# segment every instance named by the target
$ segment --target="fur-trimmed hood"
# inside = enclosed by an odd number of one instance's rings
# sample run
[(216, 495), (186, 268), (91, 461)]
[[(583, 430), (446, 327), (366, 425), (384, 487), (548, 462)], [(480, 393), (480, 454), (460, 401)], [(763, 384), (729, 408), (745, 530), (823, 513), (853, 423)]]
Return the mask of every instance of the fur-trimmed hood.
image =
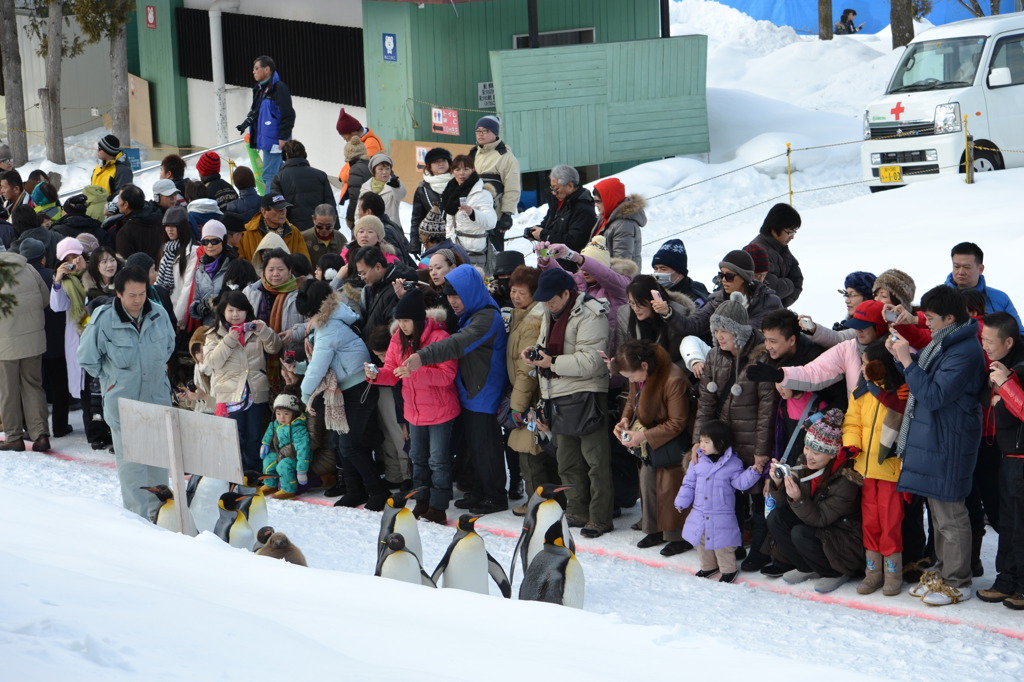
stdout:
[(640, 274), (640, 267), (631, 259), (613, 257), (610, 260), (609, 268), (618, 274), (622, 275), (631, 279)]
[(637, 222), (642, 226), (646, 224), (647, 220), (644, 211), (646, 205), (646, 201), (644, 197), (638, 194), (630, 194), (617, 206), (609, 218), (609, 222), (619, 219), (631, 219)]
[(333, 292), (323, 302), (318, 312), (311, 318), (312, 326), (318, 328), (324, 327), (331, 318), (338, 319), (348, 326), (351, 326), (359, 321), (359, 316), (350, 308), (346, 305), (343, 305), (341, 294), (337, 292)]
[[(688, 297), (681, 293), (672, 291), (667, 291), (670, 303), (676, 303), (683, 307), (686, 316), (692, 315), (697, 309), (697, 307), (693, 301)], [(632, 264), (632, 261), (626, 261)]]
[[(427, 319), (432, 320), (440, 328), (445, 329), (448, 315), (447, 310), (442, 307), (433, 307), (426, 310)], [(389, 324), (389, 332), (393, 335), (398, 331), (398, 320), (396, 319)], [(428, 331), (425, 326), (424, 332)]]

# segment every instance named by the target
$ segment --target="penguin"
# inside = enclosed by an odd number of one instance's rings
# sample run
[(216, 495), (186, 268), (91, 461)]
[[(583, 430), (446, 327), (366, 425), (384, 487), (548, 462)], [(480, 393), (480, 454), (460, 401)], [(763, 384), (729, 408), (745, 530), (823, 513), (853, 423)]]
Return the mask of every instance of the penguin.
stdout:
[(254, 551), (257, 551), (265, 546), (270, 537), (274, 534), (275, 531), (273, 527), (269, 526), (265, 526), (256, 531), (256, 539), (254, 545)]
[[(523, 528), (515, 549), (510, 570), (510, 583), (514, 576), (517, 558), (521, 561), (524, 574), (533, 558), (543, 549), (544, 536), (536, 531), (548, 529), (552, 523), (564, 521), (564, 510), (554, 497), (558, 493), (573, 487), (569, 485), (544, 484), (537, 487), (530, 499), (524, 517)], [(575, 544), (566, 524), (563, 528), (563, 535), (570, 550), (575, 552)]]
[(426, 574), (418, 557), (414, 554), (405, 549), (405, 540), (401, 534), (395, 533), (386, 536), (384, 551), (379, 553), (374, 575), (436, 588), (435, 582)]
[(240, 496), (236, 493), (230, 492), (223, 494), (218, 502), (220, 514), (215, 530), (215, 534), (233, 547), (243, 548), (251, 551), (255, 540), (254, 533), (246, 515), (242, 509), (242, 505), (246, 505), (247, 510), (253, 496)]
[[(269, 525), (269, 519), (266, 501), (266, 496), (259, 490), (262, 484), (260, 483), (261, 475), (254, 470), (244, 471), (243, 486), (239, 486), (239, 493), (253, 496), (247, 515), (252, 528), (258, 529)], [(241, 491), (252, 489), (252, 493)]]
[(186, 487), (186, 501), (193, 518), (197, 532), (214, 531), (219, 515), (218, 501), (221, 495), (230, 490), (231, 484), (225, 481), (193, 473)]
[(555, 522), (549, 527), (544, 537), (543, 551), (534, 558), (526, 571), (519, 593), (519, 599), (552, 603), (583, 609), (585, 582), (583, 572), (575, 553), (565, 546), (561, 522)]
[[(282, 559), (287, 562), (301, 566), (307, 566), (306, 560), (303, 554), (299, 548), (293, 544), (285, 534), (281, 532), (273, 532), (264, 546), (259, 549), (256, 553), (262, 556), (266, 556), (277, 559)], [(260, 533), (267, 529), (263, 528)]]
[(408, 500), (417, 494), (424, 491), (426, 487), (420, 487), (405, 494), (393, 493), (388, 499), (382, 513), (378, 542), (379, 551), (383, 553), (385, 546), (385, 540), (391, 533), (398, 533), (404, 537), (406, 551), (411, 551), (422, 561), (422, 544), (416, 519), (407, 505)]
[(488, 582), (488, 575), (498, 586), (504, 598), (511, 598), (511, 585), (503, 568), (485, 549), (483, 540), (475, 531), (475, 521), (481, 517), (464, 514), (457, 521), (457, 530), (445, 554), (431, 576), (436, 585), (441, 577), (440, 587), (460, 589), (489, 595)]
[(181, 532), (181, 526), (176, 509), (176, 506), (172, 490), (166, 485), (162, 484), (154, 487), (141, 487), (140, 489), (146, 490), (152, 493), (160, 500), (161, 504), (153, 521), (159, 527), (176, 532)]

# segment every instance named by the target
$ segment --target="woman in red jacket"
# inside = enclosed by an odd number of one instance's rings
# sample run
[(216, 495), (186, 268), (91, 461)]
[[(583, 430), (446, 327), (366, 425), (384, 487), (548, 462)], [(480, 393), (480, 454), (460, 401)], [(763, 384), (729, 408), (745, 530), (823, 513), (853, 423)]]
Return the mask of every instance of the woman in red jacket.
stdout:
[[(415, 289), (402, 296), (393, 312), (398, 326), (386, 353), (384, 366), (378, 370), (369, 364), (366, 369), (367, 380), (378, 385), (395, 386), (401, 379), (405, 418), (409, 424), (410, 458), (414, 487), (425, 489), (417, 495), (413, 515), (444, 525), (446, 521), (446, 510), (452, 496), (452, 467), (449, 443), (452, 422), (461, 412), (455, 383), (457, 360), (425, 366), (414, 374), (402, 363), (411, 355), (429, 344), (448, 338), (443, 319), (437, 320), (428, 317), (422, 293)], [(443, 315), (443, 309), (436, 309)]]

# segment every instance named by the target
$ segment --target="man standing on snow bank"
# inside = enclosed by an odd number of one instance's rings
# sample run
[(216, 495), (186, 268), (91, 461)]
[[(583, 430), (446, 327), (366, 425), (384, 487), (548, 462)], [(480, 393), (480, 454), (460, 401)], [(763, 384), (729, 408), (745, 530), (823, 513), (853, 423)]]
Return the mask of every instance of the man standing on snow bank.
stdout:
[(513, 215), (517, 212), (521, 189), (520, 165), (517, 159), (505, 143), (499, 139), (500, 119), (494, 115), (486, 115), (477, 121), (475, 129), (476, 146), (468, 154), (474, 161), (476, 171), (485, 184), (490, 184), (495, 190), (495, 212), (498, 217), (497, 224), (491, 235), (491, 242), (498, 252), (504, 251), (504, 235), (512, 226)]
[(267, 56), (259, 56), (254, 62), (252, 71), (256, 84), (253, 88), (253, 98), (251, 108), (245, 121), (237, 127), (240, 133), (250, 132), (249, 146), (262, 152), (264, 186), (269, 188), (274, 177), (282, 165), (282, 145), (291, 137), (295, 119), (295, 112), (292, 105), (290, 91), (286, 84), (279, 77), (274, 60)]
[(1015, 318), (1019, 326), (1023, 326), (1014, 305), (1007, 294), (1002, 291), (987, 286), (984, 277), (983, 251), (976, 244), (969, 242), (963, 242), (956, 245), (951, 249), (952, 271), (945, 281), (945, 285), (963, 290), (973, 288), (980, 292), (984, 297), (986, 314), (998, 312), (1007, 312)]
[(167, 469), (124, 461), (118, 398), (122, 397), (159, 405), (171, 406), (171, 393), (165, 365), (174, 348), (175, 333), (168, 316), (162, 307), (151, 304), (147, 297), (149, 278), (147, 273), (135, 266), (128, 266), (116, 274), (114, 280), (116, 298), (112, 304), (98, 306), (82, 334), (77, 356), (79, 364), (91, 375), (100, 378), (105, 422), (110, 426), (124, 508), (148, 519), (154, 519), (161, 502), (143, 488), (167, 484)]
[(785, 307), (791, 306), (799, 297), (802, 291), (803, 277), (798, 261), (793, 255), (788, 245), (794, 238), (801, 225), (800, 214), (788, 204), (780, 203), (770, 209), (763, 222), (758, 235), (751, 243), (761, 246), (768, 253), (768, 272), (762, 282), (775, 291)]

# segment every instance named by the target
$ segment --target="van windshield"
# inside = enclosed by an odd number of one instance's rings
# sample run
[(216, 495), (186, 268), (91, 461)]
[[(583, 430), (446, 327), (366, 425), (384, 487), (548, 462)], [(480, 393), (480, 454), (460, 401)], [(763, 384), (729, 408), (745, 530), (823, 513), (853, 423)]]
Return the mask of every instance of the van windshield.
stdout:
[(934, 90), (969, 86), (974, 82), (986, 38), (981, 36), (919, 42), (909, 45), (889, 85), (888, 94)]

